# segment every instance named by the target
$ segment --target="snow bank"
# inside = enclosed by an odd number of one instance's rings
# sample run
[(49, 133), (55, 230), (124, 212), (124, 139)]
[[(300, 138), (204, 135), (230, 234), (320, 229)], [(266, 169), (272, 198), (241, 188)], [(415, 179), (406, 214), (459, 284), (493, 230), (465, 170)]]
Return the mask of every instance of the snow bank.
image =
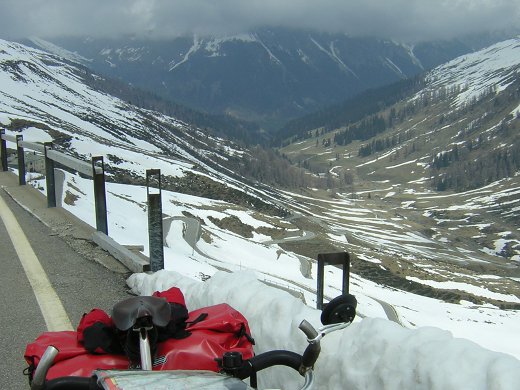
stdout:
[[(321, 389), (458, 389), (517, 389), (520, 382), (520, 361), (508, 355), (487, 350), (468, 340), (454, 338), (450, 332), (431, 327), (425, 327), (414, 330), (407, 329), (387, 320), (365, 318), (356, 322), (344, 330), (328, 335), (322, 342), (322, 352), (315, 368), (316, 388)], [(227, 302), (244, 314), (250, 323), (253, 335), (256, 340), (255, 353), (276, 349), (288, 349), (301, 353), (307, 345), (304, 335), (296, 328), (302, 319), (306, 319), (316, 327), (320, 325), (319, 320), (320, 312), (305, 305), (299, 300), (282, 291), (268, 287), (258, 281), (255, 274), (250, 271), (235, 273), (218, 272), (206, 282), (198, 282), (171, 271), (160, 271), (154, 274), (134, 274), (126, 281), (134, 293), (145, 295), (174, 286), (181, 288), (185, 295), (189, 310), (209, 305)], [(277, 368), (259, 374), (260, 388), (270, 387), (299, 388), (304, 381), (291, 369)]]

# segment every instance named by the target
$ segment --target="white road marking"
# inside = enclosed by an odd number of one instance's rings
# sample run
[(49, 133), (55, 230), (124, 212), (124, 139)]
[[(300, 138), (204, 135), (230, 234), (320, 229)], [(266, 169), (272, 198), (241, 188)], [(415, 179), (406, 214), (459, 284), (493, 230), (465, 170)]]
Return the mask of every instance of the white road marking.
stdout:
[(49, 331), (73, 330), (72, 325), (58, 296), (52, 286), (45, 272), (31, 246), (15, 217), (1, 196), (0, 197), (0, 217), (4, 224), (28, 279), (30, 283)]

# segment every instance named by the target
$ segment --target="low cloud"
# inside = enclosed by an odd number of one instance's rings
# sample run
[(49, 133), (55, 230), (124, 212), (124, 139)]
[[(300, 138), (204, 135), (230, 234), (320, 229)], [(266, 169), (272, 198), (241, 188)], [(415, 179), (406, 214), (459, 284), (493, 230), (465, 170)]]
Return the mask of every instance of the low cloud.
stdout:
[(259, 27), (276, 26), (295, 28), (308, 28), (322, 31), (344, 33), (356, 36), (377, 36), (382, 38), (409, 41), (450, 38), (471, 33), (500, 30), (506, 28), (520, 28), (520, 0), (305, 0), (81, 0), (2, 0), (0, 7), (0, 38), (13, 39), (36, 35), (45, 38), (60, 36), (81, 36), (114, 37), (124, 35), (133, 35), (151, 38), (165, 38), (194, 33), (201, 35), (222, 35), (242, 33)]

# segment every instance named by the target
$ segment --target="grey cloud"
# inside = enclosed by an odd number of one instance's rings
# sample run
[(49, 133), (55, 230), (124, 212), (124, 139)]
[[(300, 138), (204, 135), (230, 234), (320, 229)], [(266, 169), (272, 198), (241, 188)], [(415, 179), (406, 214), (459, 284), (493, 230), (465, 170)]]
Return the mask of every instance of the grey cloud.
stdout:
[(2, 0), (0, 7), (0, 37), (15, 38), (34, 35), (45, 37), (69, 35), (112, 36), (129, 34), (154, 38), (161, 38), (193, 33), (204, 35), (241, 33), (260, 26), (282, 26), (294, 28), (309, 28), (325, 31), (346, 33), (352, 35), (367, 35), (407, 41), (448, 38), (462, 34), (513, 27), (520, 28), (520, 0), (82, 0)]

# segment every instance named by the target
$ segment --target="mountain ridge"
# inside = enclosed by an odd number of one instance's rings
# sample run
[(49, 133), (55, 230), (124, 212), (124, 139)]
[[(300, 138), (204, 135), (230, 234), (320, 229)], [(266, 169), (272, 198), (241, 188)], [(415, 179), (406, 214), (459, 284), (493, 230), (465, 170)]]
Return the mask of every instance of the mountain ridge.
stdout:
[[(85, 39), (56, 39), (57, 44), (88, 59), (90, 66), (96, 71), (148, 89), (166, 98), (212, 113), (227, 113), (239, 118), (260, 123), (271, 130), (277, 129), (287, 120), (351, 97), (367, 89), (377, 87), (419, 74), (425, 70), (460, 55), (474, 50), (474, 46), (461, 41), (422, 43), (408, 45), (391, 41), (366, 37), (355, 38), (340, 34), (330, 34), (313, 31), (265, 28), (245, 34), (227, 37), (181, 37), (167, 41), (151, 41), (135, 39), (107, 40)], [(33, 40), (34, 45), (50, 46)]]

